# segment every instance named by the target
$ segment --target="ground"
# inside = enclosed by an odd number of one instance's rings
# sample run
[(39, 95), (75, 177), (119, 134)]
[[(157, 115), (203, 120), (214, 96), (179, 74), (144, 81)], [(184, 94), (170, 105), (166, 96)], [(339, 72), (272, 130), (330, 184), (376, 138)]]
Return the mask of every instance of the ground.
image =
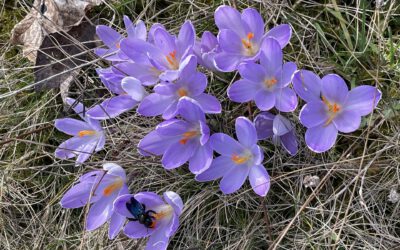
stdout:
[[(116, 162), (127, 170), (130, 192), (154, 191), (160, 194), (167, 190), (172, 190), (180, 194), (184, 201), (185, 207), (178, 232), (171, 240), (170, 249), (291, 249), (394, 249), (400, 245), (400, 202), (389, 198), (389, 194), (400, 190), (400, 147), (399, 142), (400, 118), (400, 1), (337, 0), (311, 1), (292, 0), (246, 1), (196, 0), (192, 1), (148, 0), (128, 0), (110, 1), (91, 10), (88, 15), (94, 22), (122, 28), (122, 15), (143, 19), (148, 27), (157, 22), (162, 23), (175, 34), (186, 18), (192, 20), (198, 35), (207, 30), (217, 33), (213, 20), (213, 12), (220, 4), (230, 4), (241, 10), (251, 5), (261, 12), (269, 28), (282, 23), (289, 23), (294, 30), (290, 45), (285, 48), (285, 60), (296, 62), (299, 68), (312, 70), (321, 76), (330, 73), (340, 74), (352, 88), (363, 84), (376, 86), (383, 92), (383, 98), (374, 112), (363, 119), (361, 128), (353, 133), (340, 135), (334, 148), (323, 154), (315, 154), (305, 146), (304, 137), (305, 130), (298, 121), (299, 109), (288, 117), (295, 123), (301, 146), (298, 154), (292, 157), (269, 142), (261, 142), (265, 152), (264, 164), (272, 177), (272, 187), (266, 198), (255, 196), (248, 184), (234, 195), (224, 195), (219, 191), (218, 183), (197, 183), (186, 166), (169, 172), (162, 168), (158, 158), (141, 157), (134, 146), (159, 122), (159, 118), (143, 118), (133, 111), (105, 123), (108, 139), (105, 150), (93, 155), (85, 165), (76, 168), (73, 161), (63, 161), (55, 158), (53, 153), (56, 147), (68, 137), (56, 130), (52, 125), (55, 119), (74, 115), (64, 110), (59, 90), (54, 89), (37, 93), (31, 88), (20, 89), (33, 84), (33, 64), (21, 56), (22, 47), (8, 43), (12, 27), (24, 17), (32, 4), (29, 0), (1, 0), (0, 6), (0, 249), (138, 249), (144, 246), (146, 240), (133, 240), (121, 235), (114, 241), (107, 240), (107, 226), (93, 232), (83, 232), (84, 209), (65, 210), (58, 204), (63, 194), (81, 174), (108, 161)], [(209, 77), (208, 91), (219, 98), (225, 111), (223, 115), (210, 115), (209, 120), (213, 131), (220, 131), (233, 135), (234, 119), (241, 115), (252, 116), (258, 111), (254, 108), (249, 115), (247, 105), (230, 102), (226, 95), (226, 88), (240, 76), (233, 74), (215, 74), (205, 71)], [(92, 105), (103, 99), (104, 88), (95, 74), (95, 68), (106, 64), (94, 60), (90, 67), (84, 69), (72, 84), (69, 95), (84, 98), (85, 105)], [(305, 187), (304, 178), (309, 175), (319, 177), (321, 181), (317, 187)]]

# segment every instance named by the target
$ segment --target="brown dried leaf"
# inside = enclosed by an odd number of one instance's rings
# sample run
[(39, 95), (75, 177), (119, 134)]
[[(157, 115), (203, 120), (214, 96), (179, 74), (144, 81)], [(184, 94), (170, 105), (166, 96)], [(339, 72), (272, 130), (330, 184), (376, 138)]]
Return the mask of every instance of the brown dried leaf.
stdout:
[(87, 10), (100, 4), (103, 0), (35, 0), (34, 4), (31, 10), (23, 20), (15, 26), (12, 32), (10, 41), (14, 44), (19, 44), (23, 45), (23, 53), (30, 61), (35, 62), (36, 60), (37, 52), (45, 36), (51, 33), (62, 31), (68, 32), (73, 26), (78, 25), (82, 20)]

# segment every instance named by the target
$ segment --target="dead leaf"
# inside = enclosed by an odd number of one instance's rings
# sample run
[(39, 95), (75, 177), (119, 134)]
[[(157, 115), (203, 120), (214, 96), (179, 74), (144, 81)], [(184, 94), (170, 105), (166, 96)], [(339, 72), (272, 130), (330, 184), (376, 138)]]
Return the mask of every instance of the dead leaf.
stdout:
[[(57, 88), (61, 86), (63, 91), (68, 91), (68, 87), (80, 70), (80, 67), (90, 62), (89, 52), (94, 48), (98, 46), (96, 42), (97, 39), (95, 26), (85, 21), (78, 25), (73, 27), (67, 32), (62, 31), (48, 35), (44, 39), (38, 51), (36, 62), (36, 68), (34, 72), (35, 80), (35, 90), (40, 91), (44, 89)], [(66, 94), (62, 92), (62, 96)]]
[(45, 36), (51, 33), (62, 31), (68, 32), (73, 26), (78, 25), (82, 20), (87, 10), (100, 4), (103, 0), (35, 0), (35, 1), (31, 10), (24, 19), (15, 26), (11, 33), (11, 37), (10, 41), (14, 44), (18, 44), (23, 45), (23, 55), (33, 62), (36, 61), (37, 52)]

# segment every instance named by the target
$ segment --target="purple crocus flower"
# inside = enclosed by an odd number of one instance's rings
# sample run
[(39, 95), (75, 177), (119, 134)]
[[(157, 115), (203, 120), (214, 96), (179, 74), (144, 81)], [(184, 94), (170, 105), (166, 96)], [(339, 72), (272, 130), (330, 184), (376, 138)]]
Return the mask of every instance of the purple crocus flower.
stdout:
[(244, 117), (238, 117), (235, 124), (236, 132), (239, 141), (234, 140), (232, 137), (222, 133), (213, 134), (210, 138), (211, 147), (222, 156), (215, 158), (208, 169), (202, 173), (196, 176), (196, 180), (201, 182), (215, 180), (222, 177), (220, 184), (220, 188), (223, 193), (228, 194), (235, 192), (243, 185), (248, 176), (253, 189), (259, 196), (266, 196), (270, 187), (270, 178), (268, 173), (262, 164), (263, 158), (263, 153), (261, 149), (257, 144), (257, 135), (256, 130), (252, 122), (248, 119)]
[(116, 117), (124, 112), (128, 111), (135, 107), (144, 97), (148, 95), (147, 91), (146, 91), (139, 80), (133, 77), (126, 77), (121, 80), (121, 84), (117, 87), (114, 85), (113, 87), (117, 89), (119, 95), (113, 96), (104, 100), (102, 103), (94, 106), (87, 111), (88, 116), (94, 119), (101, 120), (112, 118)]
[(210, 166), (213, 156), (213, 152), (208, 142), (210, 132), (206, 122), (205, 116), (201, 108), (197, 102), (187, 97), (184, 97), (178, 102), (177, 113), (183, 120), (173, 119), (164, 122), (158, 125), (155, 130), (150, 133), (140, 141), (138, 147), (141, 154), (147, 156), (151, 154), (156, 155), (163, 155), (162, 162), (163, 166), (167, 169), (172, 169), (180, 166), (189, 160), (189, 168), (192, 173), (197, 174), (201, 173)]
[(260, 61), (261, 65), (253, 62), (249, 62), (239, 65), (238, 70), (243, 79), (237, 81), (230, 86), (228, 90), (228, 95), (231, 100), (242, 103), (254, 100), (258, 108), (264, 111), (269, 110), (275, 106), (280, 112), (290, 112), (295, 110), (297, 106), (297, 98), (296, 94), (289, 86), (293, 74), (296, 70), (296, 65), (292, 62), (288, 62), (282, 65), (283, 56), (281, 48), (278, 42), (273, 38), (266, 38), (264, 41), (264, 48), (260, 55)]
[(104, 148), (105, 140), (105, 135), (102, 127), (99, 121), (92, 119), (85, 115), (83, 104), (78, 102), (71, 98), (67, 98), (67, 102), (73, 109), (83, 120), (83, 121), (70, 118), (57, 119), (55, 122), (55, 127), (59, 130), (73, 137), (60, 144), (55, 153), (56, 158), (67, 159), (77, 157), (76, 161), (76, 165), (80, 165), (88, 159), (94, 151), (97, 152)]
[(195, 31), (191, 21), (186, 21), (180, 30), (178, 37), (176, 37), (170, 34), (162, 27), (158, 27), (153, 30), (151, 42), (146, 42), (142, 40), (128, 37), (121, 42), (121, 49), (134, 63), (143, 72), (137, 72), (141, 76), (136, 76), (138, 79), (148, 77), (153, 78), (155, 74), (158, 74), (161, 80), (170, 81), (177, 79), (181, 70), (185, 66), (183, 63), (186, 57), (194, 53), (192, 52), (195, 40)]
[(282, 48), (286, 46), (291, 36), (291, 30), (290, 26), (285, 24), (277, 26), (264, 35), (264, 22), (260, 14), (254, 8), (247, 8), (241, 13), (232, 7), (223, 5), (217, 8), (214, 16), (216, 24), (219, 29), (218, 40), (220, 48), (222, 52), (217, 54), (215, 57), (216, 65), (221, 71), (230, 72), (236, 69), (241, 62), (250, 61), (254, 61), (258, 59), (260, 50), (265, 37), (272, 37), (276, 39)]
[[(175, 234), (179, 226), (179, 217), (181, 214), (184, 206), (181, 197), (173, 191), (168, 191), (163, 194), (164, 201), (160, 196), (152, 192), (141, 192), (134, 195), (129, 194), (120, 196), (114, 203), (114, 210), (121, 215), (129, 219), (124, 228), (124, 234), (131, 238), (137, 239), (150, 236), (146, 246), (145, 250), (164, 250), (168, 248), (169, 238)], [(132, 206), (132, 204), (137, 202), (152, 216), (152, 221), (151, 225), (147, 227), (139, 222), (128, 208)]]
[(103, 165), (104, 172), (100, 170), (88, 172), (79, 178), (79, 183), (76, 184), (65, 193), (60, 202), (61, 206), (64, 208), (77, 208), (82, 207), (88, 204), (91, 204), (88, 215), (87, 216), (85, 228), (90, 231), (98, 228), (106, 222), (109, 221), (109, 238), (112, 239), (116, 237), (122, 228), (125, 221), (125, 217), (113, 211), (113, 203), (118, 196), (128, 194), (128, 188), (126, 184), (126, 177), (125, 172), (121, 166), (113, 163), (107, 163)]
[(298, 144), (294, 128), (291, 122), (280, 114), (274, 115), (268, 112), (263, 112), (256, 116), (254, 121), (255, 127), (257, 132), (258, 140), (272, 138), (273, 143), (276, 145), (282, 144), (284, 148), (289, 154), (294, 155), (298, 152)]
[(208, 69), (214, 71), (219, 71), (215, 63), (215, 55), (220, 52), (220, 51), (217, 38), (210, 32), (209, 31), (205, 31), (202, 35), (201, 39), (200, 41), (196, 41), (193, 49), (194, 53), (197, 57), (198, 61), (199, 64)]
[[(315, 77), (310, 78), (311, 74), (308, 74), (303, 71), (298, 71), (294, 77), (294, 84), (297, 85), (303, 84), (307, 88), (307, 92), (299, 92), (307, 102), (303, 107), (300, 113), (300, 121), (307, 129), (305, 136), (305, 140), (309, 148), (313, 151), (318, 153), (327, 151), (333, 146), (336, 140), (338, 132), (349, 133), (358, 129), (361, 122), (361, 117), (367, 115), (372, 112), (381, 98), (381, 93), (377, 88), (370, 86), (359, 86), (349, 91), (345, 81), (339, 76), (335, 74), (329, 74), (322, 78), (321, 85), (315, 84), (319, 81), (305, 83), (302, 79), (319, 79)], [(301, 89), (300, 85), (297, 89)]]
[[(125, 61), (130, 59), (120, 50), (120, 42), (125, 37), (113, 29), (107, 26), (103, 25), (98, 25), (96, 28), (96, 32), (100, 39), (103, 41), (107, 48), (98, 48), (94, 51), (98, 56), (102, 57), (107, 60), (112, 61)], [(143, 21), (139, 20), (136, 24), (133, 24), (131, 20), (126, 16), (124, 16), (124, 21), (127, 32), (129, 37), (139, 39), (145, 41), (147, 34), (146, 27)]]
[(178, 102), (183, 97), (187, 96), (197, 101), (205, 113), (221, 113), (221, 105), (216, 97), (205, 93), (203, 93), (207, 85), (207, 77), (202, 73), (196, 71), (197, 65), (197, 61), (196, 56), (192, 55), (184, 60), (185, 67), (181, 71), (178, 79), (174, 82), (163, 82), (155, 86), (154, 92), (143, 99), (138, 108), (138, 113), (145, 116), (156, 116), (162, 114), (164, 119), (171, 119), (176, 115)]

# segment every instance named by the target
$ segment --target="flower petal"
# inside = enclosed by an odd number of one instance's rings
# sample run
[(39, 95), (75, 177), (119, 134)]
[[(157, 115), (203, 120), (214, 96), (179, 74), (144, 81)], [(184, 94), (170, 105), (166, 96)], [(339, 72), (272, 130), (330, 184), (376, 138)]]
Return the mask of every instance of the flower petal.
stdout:
[(103, 42), (111, 49), (117, 49), (120, 41), (123, 38), (118, 32), (111, 28), (107, 26), (103, 25), (98, 25), (96, 28), (96, 33)]
[(145, 250), (166, 250), (168, 245), (169, 239), (169, 238), (166, 234), (165, 230), (166, 230), (167, 225), (163, 225), (163, 227), (159, 226), (161, 227), (157, 230), (150, 236), (148, 241), (147, 242)]
[(298, 144), (296, 136), (294, 132), (295, 131), (290, 131), (290, 132), (285, 134), (280, 137), (281, 143), (284, 148), (289, 154), (293, 156), (296, 155), (296, 154), (298, 150)]
[(289, 24), (282, 24), (277, 26), (276, 26), (267, 32), (266, 37), (272, 37), (277, 40), (281, 47), (282, 48), (284, 48), (289, 42), (292, 34), (292, 30)]
[(175, 43), (175, 38), (173, 35), (169, 34), (169, 32), (164, 29), (160, 28), (159, 28), (154, 31), (154, 43), (156, 47), (160, 49), (163, 53), (165, 55), (169, 55), (167, 54), (172, 53), (177, 50), (177, 47)]
[(345, 133), (348, 133), (353, 132), (358, 129), (361, 123), (361, 117), (359, 113), (355, 110), (344, 110), (338, 114), (333, 120), (333, 122), (335, 125), (338, 131)]
[(173, 169), (178, 167), (182, 165), (188, 161), (191, 156), (192, 158), (192, 156), (199, 145), (197, 141), (197, 143), (192, 140), (190, 140), (186, 143), (181, 143), (181, 141), (176, 142), (170, 145), (165, 152), (162, 158), (162, 163), (165, 169)]
[(290, 121), (286, 118), (279, 114), (277, 115), (276, 115), (273, 121), (273, 133), (276, 135), (281, 136), (285, 134), (290, 132), (293, 128), (293, 127)]
[(282, 50), (281, 47), (277, 41), (273, 38), (265, 38), (261, 46), (260, 61), (261, 65), (266, 69), (268, 75), (270, 76), (274, 76), (276, 72), (282, 68), (283, 56)]
[(189, 160), (189, 170), (194, 174), (199, 174), (203, 172), (209, 168), (213, 160), (213, 151), (209, 144), (210, 143), (207, 144), (199, 147), (197, 150)]
[(255, 83), (263, 83), (266, 78), (267, 74), (267, 73), (264, 67), (259, 64), (257, 64), (253, 62), (245, 62), (247, 63), (243, 63), (238, 66), (238, 70), (242, 78), (249, 80)]
[(282, 69), (276, 73), (276, 77), (278, 81), (279, 82), (275, 85), (278, 87), (282, 88), (288, 86), (292, 80), (292, 77), (297, 68), (296, 64), (292, 62), (285, 62), (287, 63), (283, 64)]
[(81, 130), (92, 130), (92, 127), (91, 127), (86, 123), (82, 121), (71, 118), (64, 118), (60, 119), (56, 119), (55, 122), (54, 126), (60, 131), (72, 136), (77, 136)]
[(221, 53), (216, 54), (215, 58), (215, 62), (218, 69), (223, 72), (231, 72), (235, 70), (241, 61), (243, 57), (242, 55), (238, 54), (234, 54), (225, 52), (221, 52)]
[(368, 86), (364, 85), (365, 86), (359, 86), (353, 89), (349, 92), (347, 101), (344, 108), (347, 110), (352, 110), (357, 111), (359, 115), (363, 116), (367, 115), (372, 112), (372, 111), (377, 105), (380, 100), (382, 95), (381, 91), (376, 88), (372, 86)]
[(224, 51), (228, 53), (239, 54), (243, 51), (243, 46), (242, 41), (240, 36), (232, 30), (228, 29), (220, 30), (220, 31), (218, 35), (218, 40), (220, 48)]
[(93, 106), (87, 111), (87, 115), (94, 119), (103, 120), (117, 117), (121, 114), (134, 108), (137, 103), (137, 101), (133, 100), (130, 96), (124, 95), (120, 95), (118, 96), (114, 96), (110, 98), (105, 99), (101, 104)]
[(155, 231), (154, 229), (145, 227), (145, 226), (137, 221), (129, 221), (124, 228), (124, 234), (130, 238), (137, 239), (146, 237), (150, 235)]
[(305, 104), (301, 110), (299, 115), (300, 121), (305, 127), (309, 128), (317, 126), (322, 124), (329, 119), (329, 116), (325, 108), (325, 104), (321, 101), (317, 101), (313, 101), (306, 104)]
[(318, 75), (317, 75), (311, 71), (305, 70), (299, 70), (294, 73), (292, 81), (293, 83), (293, 87), (296, 92), (299, 96), (302, 99), (307, 102), (316, 101), (316, 100), (320, 100), (320, 97), (322, 82)]
[(180, 196), (176, 193), (172, 191), (165, 191), (163, 195), (165, 201), (174, 208), (174, 210), (175, 214), (179, 216), (182, 212), (184, 205), (182, 200)]
[(190, 47), (194, 46), (195, 38), (195, 31), (193, 26), (190, 20), (187, 20), (182, 26), (179, 32), (179, 33), (177, 41), (177, 47), (179, 51), (179, 53), (177, 54), (183, 55), (185, 51), (188, 47)]
[(125, 222), (126, 218), (125, 216), (120, 215), (117, 213), (113, 213), (110, 220), (108, 237), (110, 238), (108, 239), (114, 239), (118, 234), (122, 228)]
[(217, 26), (220, 30), (229, 29), (233, 30), (239, 34), (237, 35), (246, 36), (244, 28), (242, 24), (241, 15), (237, 10), (229, 6), (223, 5), (217, 8), (214, 15), (215, 22)]
[(246, 8), (242, 13), (241, 18), (245, 25), (246, 24), (248, 30), (246, 31), (248, 32), (252, 31), (254, 38), (252, 38), (256, 41), (260, 41), (262, 37), (264, 34), (264, 23), (263, 19), (258, 11), (252, 8)]
[[(157, 133), (161, 136), (167, 137), (176, 136), (180, 136), (184, 133), (191, 129), (191, 124), (185, 121), (176, 119), (170, 119), (159, 124), (156, 128)], [(165, 141), (168, 138), (164, 138)]]
[(124, 20), (124, 24), (127, 31), (129, 37), (133, 37), (141, 40), (146, 41), (147, 37), (147, 32), (146, 27), (143, 21), (139, 20), (134, 25), (132, 22), (128, 17), (124, 15), (123, 20)]
[(109, 196), (104, 198), (104, 197), (92, 205), (89, 211), (86, 222), (86, 228), (89, 232), (96, 229), (105, 223), (110, 218), (112, 214), (113, 202), (113, 196)]
[[(89, 198), (92, 191), (92, 189), (95, 183), (94, 181), (84, 181), (86, 182), (81, 182), (75, 185), (66, 192), (63, 196), (60, 202), (61, 206), (64, 208), (77, 208), (85, 206), (89, 201)], [(97, 197), (91, 197), (90, 202), (92, 203), (97, 201), (101, 197), (99, 196)]]
[(273, 127), (274, 115), (268, 112), (262, 112), (256, 116), (254, 120), (254, 122), (257, 133), (258, 140), (269, 138), (273, 136)]
[(256, 94), (260, 88), (259, 85), (251, 81), (249, 81), (245, 79), (242, 79), (235, 82), (228, 88), (227, 93), (228, 91), (228, 96), (232, 101), (242, 103), (247, 102), (254, 99)]
[(148, 134), (139, 142), (138, 146), (138, 150), (141, 155), (145, 156), (158, 155), (162, 155), (167, 149), (174, 141), (169, 140), (164, 137), (159, 135), (157, 131), (153, 131)]
[(236, 134), (238, 139), (240, 143), (246, 147), (250, 148), (251, 147), (255, 144), (257, 143), (257, 135), (256, 130), (253, 124), (248, 118), (241, 116), (236, 119), (235, 126)]
[(256, 165), (251, 167), (249, 175), (249, 180), (252, 187), (255, 193), (263, 197), (266, 196), (270, 188), (270, 177), (267, 171), (263, 165)]
[(178, 107), (178, 114), (184, 119), (192, 123), (195, 123), (200, 121), (205, 122), (205, 115), (202, 109), (202, 108), (198, 102), (188, 97), (184, 97), (179, 100)]
[(169, 107), (174, 100), (173, 97), (169, 96), (160, 95), (156, 93), (153, 93), (145, 97), (139, 105), (137, 112), (144, 116), (156, 116), (161, 114), (165, 111), (167, 107)]
[(332, 148), (336, 140), (338, 132), (334, 124), (332, 123), (327, 126), (321, 125), (307, 129), (305, 136), (305, 140), (308, 147), (313, 151), (319, 153), (324, 152)]
[(230, 194), (238, 190), (244, 183), (249, 173), (250, 169), (246, 164), (241, 164), (243, 165), (238, 165), (232, 168), (229, 172), (225, 173), (220, 183), (220, 187), (221, 191), (225, 194)]
[(105, 163), (104, 165), (103, 163), (103, 168), (106, 172), (107, 170), (107, 175), (109, 175), (119, 177), (123, 180), (125, 181), (126, 179), (126, 174), (124, 169), (119, 165), (115, 163)]
[(255, 101), (256, 105), (260, 110), (265, 111), (272, 109), (275, 106), (276, 100), (275, 94), (271, 92), (263, 90), (260, 90), (255, 96)]
[(204, 113), (212, 114), (216, 114), (221, 113), (221, 109), (222, 109), (221, 105), (218, 99), (214, 96), (204, 93), (200, 94), (200, 95), (193, 97), (200, 105)]
[(125, 77), (122, 81), (121, 85), (122, 87), (129, 96), (134, 100), (138, 102), (142, 101), (144, 97), (148, 95), (147, 91), (145, 89), (139, 80), (133, 77)]
[(234, 167), (235, 167), (233, 162), (230, 157), (224, 156), (219, 156), (213, 160), (209, 168), (200, 174), (196, 175), (195, 179), (200, 182), (210, 181), (215, 180), (222, 177), (223, 175), (229, 171)]
[(322, 78), (321, 92), (322, 96), (326, 98), (330, 103), (344, 104), (347, 99), (348, 93), (348, 88), (344, 80), (339, 75), (333, 74), (329, 74)]
[(210, 138), (211, 147), (218, 153), (222, 155), (224, 155), (230, 157), (235, 153), (237, 154), (241, 153), (244, 149), (242, 145), (231, 137), (223, 133), (214, 133)]
[(290, 112), (294, 111), (297, 107), (298, 101), (296, 93), (290, 88), (286, 87), (281, 89), (276, 89), (275, 93), (276, 97), (276, 101), (275, 106), (279, 111), (284, 112)]

